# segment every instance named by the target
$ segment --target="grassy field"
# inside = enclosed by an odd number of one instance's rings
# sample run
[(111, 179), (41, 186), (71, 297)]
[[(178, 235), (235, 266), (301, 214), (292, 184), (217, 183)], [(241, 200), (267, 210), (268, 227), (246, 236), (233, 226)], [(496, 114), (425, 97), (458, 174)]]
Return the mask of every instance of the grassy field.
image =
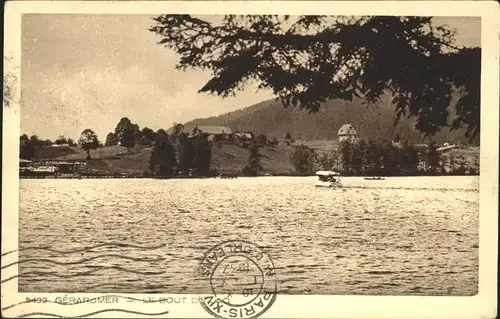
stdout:
[[(232, 144), (223, 144), (220, 148), (216, 146), (212, 150), (212, 168), (216, 169), (221, 172), (241, 172), (242, 168), (246, 165), (248, 158), (248, 149), (242, 148)], [(293, 147), (283, 145), (279, 145), (274, 147), (264, 147), (260, 148), (259, 153), (262, 155), (261, 160), (261, 164), (265, 173), (277, 173), (286, 174), (295, 169), (289, 160)]]
[[(41, 147), (37, 149), (36, 155), (36, 159), (47, 159), (70, 160), (85, 160), (87, 155), (85, 151), (78, 147)], [(127, 151), (126, 147), (116, 146), (107, 146), (95, 150), (91, 150), (90, 153), (92, 159), (101, 159), (113, 157), (118, 156), (122, 153), (126, 153)]]

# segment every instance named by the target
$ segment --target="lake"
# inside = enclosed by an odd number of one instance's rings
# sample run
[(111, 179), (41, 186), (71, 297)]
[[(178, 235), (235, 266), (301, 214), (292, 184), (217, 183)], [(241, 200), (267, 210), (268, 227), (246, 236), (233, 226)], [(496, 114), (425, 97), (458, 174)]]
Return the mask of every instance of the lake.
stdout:
[(239, 239), (252, 242), (264, 248), (272, 258), (276, 269), (279, 293), (410, 295), (473, 295), (477, 293), (479, 264), (478, 260), (479, 176), (461, 177), (392, 177), (382, 181), (370, 181), (355, 177), (342, 177), (343, 189), (314, 188), (314, 177), (275, 177), (241, 178), (231, 180), (211, 179), (180, 179), (160, 180), (146, 179), (20, 180), (19, 253), (19, 292), (26, 292), (205, 293), (209, 292), (207, 283), (196, 279), (196, 270), (204, 252), (223, 241)]

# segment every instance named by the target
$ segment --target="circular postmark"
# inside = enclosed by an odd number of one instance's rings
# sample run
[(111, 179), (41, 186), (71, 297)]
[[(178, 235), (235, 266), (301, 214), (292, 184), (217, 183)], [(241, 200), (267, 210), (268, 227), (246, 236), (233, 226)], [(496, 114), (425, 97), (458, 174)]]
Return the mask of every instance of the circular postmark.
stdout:
[(269, 255), (258, 246), (248, 241), (234, 240), (220, 243), (206, 252), (200, 264), (199, 275), (209, 284), (211, 291), (210, 295), (200, 298), (200, 303), (207, 312), (218, 318), (256, 318), (263, 314), (275, 301), (277, 294), (277, 277), (273, 262)]

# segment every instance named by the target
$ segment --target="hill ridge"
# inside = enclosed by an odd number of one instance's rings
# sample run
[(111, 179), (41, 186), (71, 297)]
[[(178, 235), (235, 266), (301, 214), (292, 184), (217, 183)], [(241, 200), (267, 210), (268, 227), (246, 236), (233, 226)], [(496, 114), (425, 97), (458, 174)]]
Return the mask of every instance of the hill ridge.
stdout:
[[(318, 112), (310, 114), (306, 110), (290, 107), (285, 109), (280, 102), (273, 99), (260, 102), (238, 110), (211, 117), (195, 119), (185, 123), (185, 131), (189, 131), (197, 125), (229, 125), (233, 131), (251, 131), (257, 134), (263, 134), (270, 138), (274, 136), (281, 139), (289, 131), (293, 138), (305, 140), (332, 140), (337, 138), (338, 129), (344, 124), (353, 124), (360, 138), (393, 139), (397, 134), (403, 139), (416, 143), (424, 143), (430, 140), (415, 129), (415, 119), (402, 118), (397, 125), (393, 126), (395, 119), (395, 112), (389, 96), (385, 96), (382, 100), (375, 105), (367, 104), (359, 100), (348, 101), (342, 100), (331, 100), (323, 103)], [(452, 130), (448, 128), (444, 128), (431, 138), (440, 144), (447, 142), (467, 144), (467, 140), (464, 135), (464, 130)], [(479, 145), (479, 137), (470, 143), (474, 145)], [(454, 113), (450, 106), (450, 115)]]

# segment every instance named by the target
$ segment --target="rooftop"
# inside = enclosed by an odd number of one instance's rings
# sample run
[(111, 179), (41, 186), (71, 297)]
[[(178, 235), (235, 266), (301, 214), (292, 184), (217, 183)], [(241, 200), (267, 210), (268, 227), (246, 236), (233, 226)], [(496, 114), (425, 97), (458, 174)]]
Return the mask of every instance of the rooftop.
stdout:
[(238, 137), (243, 138), (243, 137), (248, 139), (252, 139), (252, 135), (249, 133), (234, 133), (234, 135)]
[(226, 126), (205, 126), (201, 125), (197, 127), (198, 131), (208, 134), (232, 134), (232, 131), (230, 127)]

